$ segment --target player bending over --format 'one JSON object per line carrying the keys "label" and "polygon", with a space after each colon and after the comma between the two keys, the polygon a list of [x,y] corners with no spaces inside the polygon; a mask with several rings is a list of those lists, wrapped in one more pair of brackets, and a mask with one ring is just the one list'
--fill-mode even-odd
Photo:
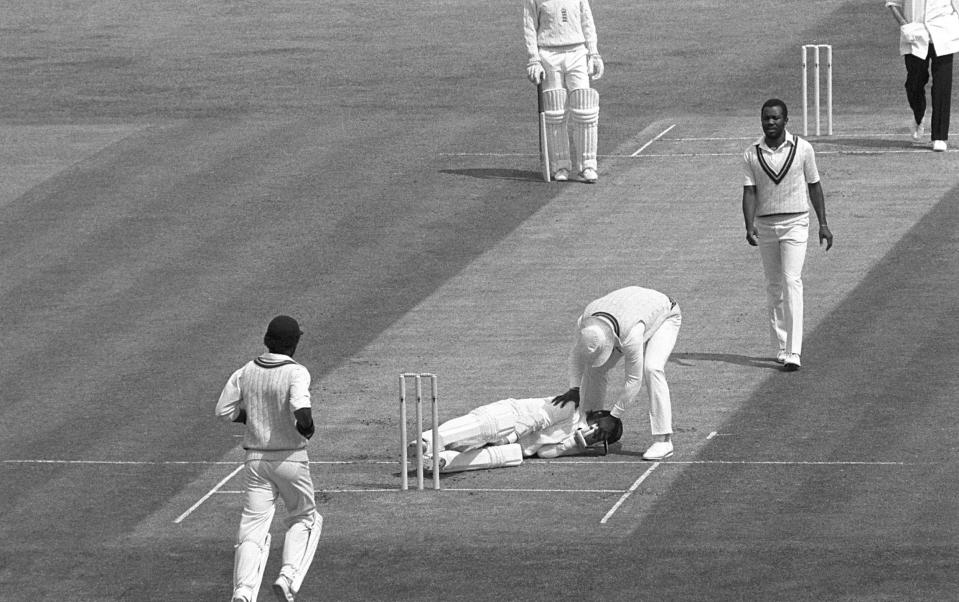
{"label": "player bending over", "polygon": [[[441,472],[446,473],[521,465],[525,457],[555,458],[561,456],[582,453],[593,445],[614,443],[622,437],[622,422],[605,411],[591,412],[584,418],[577,406],[560,407],[551,403],[552,397],[521,399],[510,398],[480,406],[466,414],[442,423],[438,428]],[[425,457],[432,457],[432,430],[424,432],[422,443]]]}

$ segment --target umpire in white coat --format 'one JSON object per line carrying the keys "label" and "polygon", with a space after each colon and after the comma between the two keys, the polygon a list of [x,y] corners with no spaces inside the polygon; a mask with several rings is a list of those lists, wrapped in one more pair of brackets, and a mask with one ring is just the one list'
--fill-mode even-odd
{"label": "umpire in white coat", "polygon": [[900,27],[900,52],[904,57],[907,74],[905,86],[908,102],[913,113],[913,138],[919,140],[924,133],[925,126],[926,98],[925,87],[932,78],[930,135],[932,140],[932,150],[941,152],[947,150],[951,105],[953,70],[953,54],[959,51],[959,0],[886,0],[885,5],[889,8]]}
{"label": "umpire in white coat", "polygon": [[673,454],[671,400],[665,374],[665,365],[676,343],[682,320],[680,308],[674,300],[661,292],[636,286],[630,286],[612,292],[588,304],[578,320],[574,345],[569,354],[569,390],[552,401],[560,405],[570,402],[581,403],[585,412],[605,409],[609,371],[623,358],[625,373],[625,386],[623,394],[609,410],[614,417],[621,418],[629,405],[637,399],[644,382],[648,391],[650,424],[654,442],[644,453],[643,458],[652,461],[665,459]]}

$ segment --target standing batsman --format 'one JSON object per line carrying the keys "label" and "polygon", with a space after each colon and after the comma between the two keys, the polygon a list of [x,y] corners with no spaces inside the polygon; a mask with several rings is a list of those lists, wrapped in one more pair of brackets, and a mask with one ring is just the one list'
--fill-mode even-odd
{"label": "standing batsman", "polygon": [[[597,80],[603,76],[604,65],[598,50],[596,29],[588,0],[524,0],[524,38],[528,56],[527,77],[534,84],[542,84],[544,109],[552,179],[565,182],[570,176],[570,169],[577,173],[580,181],[591,183],[598,181],[597,162],[599,99],[598,92],[590,87],[590,78]],[[571,162],[570,136],[567,126],[567,110],[572,125],[573,153]]]}
{"label": "standing batsman", "polygon": [[623,394],[609,411],[613,417],[621,418],[629,405],[636,400],[644,383],[648,392],[650,425],[654,441],[642,456],[644,460],[653,461],[665,459],[673,455],[671,401],[665,374],[665,365],[676,343],[682,320],[680,308],[674,300],[661,292],[636,286],[630,286],[612,292],[588,304],[578,320],[575,343],[569,355],[569,390],[551,401],[563,407],[568,403],[581,404],[586,412],[605,409],[609,371],[623,358],[625,373],[625,386]]}
{"label": "standing batsman", "polygon": [[302,333],[296,320],[287,316],[277,316],[269,324],[263,340],[268,352],[249,362],[232,374],[222,391],[215,412],[218,417],[247,425],[242,447],[246,450],[244,506],[238,531],[235,554],[233,602],[252,602],[259,590],[270,547],[270,526],[274,515],[277,496],[282,498],[288,513],[280,573],[272,587],[278,601],[292,602],[313,559],[322,528],[323,517],[316,511],[313,485],[308,462],[307,444],[314,431],[309,390],[311,378],[307,369],[292,359]]}

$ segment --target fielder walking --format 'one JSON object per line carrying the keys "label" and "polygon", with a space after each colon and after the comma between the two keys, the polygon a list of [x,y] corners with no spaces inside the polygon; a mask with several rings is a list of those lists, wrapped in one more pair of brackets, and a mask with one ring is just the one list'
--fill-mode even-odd
{"label": "fielder walking", "polygon": [[807,248],[810,203],[815,211],[819,225],[818,237],[821,245],[825,241],[827,252],[833,244],[833,236],[827,224],[824,196],[812,146],[807,141],[787,132],[788,110],[784,102],[778,99],[769,99],[761,106],[761,122],[765,135],[744,151],[744,183],[742,206],[748,245],[759,247],[764,271],[767,307],[772,341],[777,347],[776,359],[788,371],[800,370],[801,364],[803,325],[803,293],[802,272]]}
{"label": "fielder walking", "polygon": [[311,378],[307,369],[292,359],[302,333],[296,320],[287,316],[278,316],[269,323],[264,339],[267,351],[232,374],[222,391],[215,412],[218,417],[247,425],[242,445],[246,451],[244,506],[238,531],[235,554],[233,602],[251,602],[256,599],[270,549],[270,526],[274,515],[277,496],[282,498],[288,513],[280,573],[273,585],[274,595],[282,602],[292,602],[312,561],[321,532],[323,519],[316,509],[307,451],[307,442],[314,432],[309,389]]}
{"label": "fielder walking", "polygon": [[612,416],[621,419],[629,405],[637,399],[644,382],[648,391],[650,424],[654,442],[643,455],[643,459],[652,461],[665,459],[673,455],[671,401],[665,374],[665,365],[675,345],[682,322],[681,312],[677,302],[661,292],[636,286],[630,286],[612,292],[588,304],[578,320],[574,345],[569,354],[569,391],[553,399],[553,403],[564,407],[568,403],[581,404],[585,412],[605,409],[609,371],[623,358],[625,373],[625,390],[609,411]]}
{"label": "fielder walking", "polygon": [[[597,35],[589,0],[524,0],[524,37],[528,57],[527,77],[534,84],[543,84],[543,108],[545,115],[552,180],[568,181],[571,168],[581,182],[594,183],[598,180],[597,164],[599,93],[591,87],[590,79],[599,80],[604,72],[604,65],[598,50]],[[570,134],[567,128],[567,116],[572,125],[573,151],[571,162]]]}

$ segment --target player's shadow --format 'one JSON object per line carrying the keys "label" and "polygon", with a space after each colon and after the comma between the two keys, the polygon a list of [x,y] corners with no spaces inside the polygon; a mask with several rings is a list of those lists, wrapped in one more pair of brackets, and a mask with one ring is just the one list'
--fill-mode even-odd
{"label": "player's shadow", "polygon": [[921,143],[914,141],[907,136],[892,138],[859,138],[853,137],[845,138],[825,139],[820,142],[812,139],[817,151],[833,146],[852,151],[859,151],[864,153],[888,151],[892,150],[897,151],[905,149],[914,149],[919,150],[929,147],[929,142]]}
{"label": "player's shadow", "polygon": [[479,179],[492,180],[531,181],[542,181],[542,175],[538,172],[517,169],[505,168],[467,168],[463,169],[448,169],[440,170],[440,173],[452,175],[470,177]]}
{"label": "player's shadow", "polygon": [[721,362],[757,368],[774,369],[781,369],[782,367],[773,357],[752,357],[732,354],[712,353],[688,353],[673,353],[670,357],[670,361],[682,366],[690,366],[692,361],[702,361]]}

